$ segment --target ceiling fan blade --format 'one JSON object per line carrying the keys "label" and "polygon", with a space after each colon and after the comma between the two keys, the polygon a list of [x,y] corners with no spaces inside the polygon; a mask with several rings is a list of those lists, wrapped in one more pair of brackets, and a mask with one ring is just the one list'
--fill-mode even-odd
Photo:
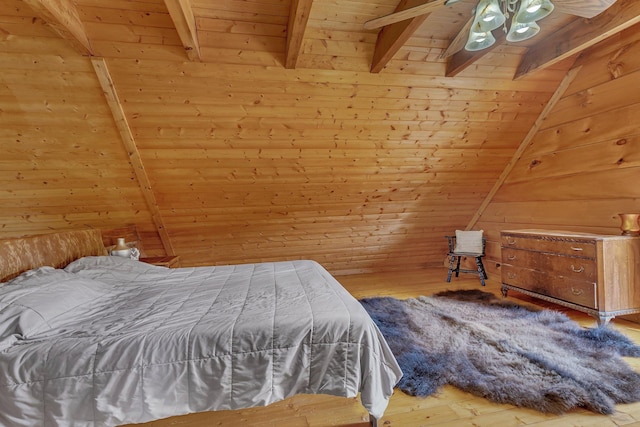
{"label": "ceiling fan blade", "polygon": [[[451,4],[453,0],[430,0],[423,4],[406,9],[365,22],[364,28],[368,30],[378,28],[418,16],[430,13],[438,9],[446,4]],[[454,0],[454,2],[459,0]]]}
{"label": "ceiling fan blade", "polygon": [[586,18],[592,18],[601,13],[615,3],[617,0],[554,0],[553,2],[557,11]]}

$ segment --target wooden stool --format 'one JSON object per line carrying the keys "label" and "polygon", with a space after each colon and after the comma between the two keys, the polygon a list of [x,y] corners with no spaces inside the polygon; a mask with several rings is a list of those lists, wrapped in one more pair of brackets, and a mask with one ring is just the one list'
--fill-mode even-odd
{"label": "wooden stool", "polygon": [[[456,251],[456,236],[445,236],[448,240],[448,246],[449,250],[448,255],[450,259],[447,282],[451,282],[452,273],[455,272],[455,276],[458,277],[460,273],[467,273],[478,274],[480,279],[481,285],[485,287],[485,279],[488,279],[482,260],[483,259],[486,242],[486,238],[482,237],[482,253],[470,252]],[[464,269],[460,267],[462,257],[474,257],[477,268],[476,270],[468,269]]]}

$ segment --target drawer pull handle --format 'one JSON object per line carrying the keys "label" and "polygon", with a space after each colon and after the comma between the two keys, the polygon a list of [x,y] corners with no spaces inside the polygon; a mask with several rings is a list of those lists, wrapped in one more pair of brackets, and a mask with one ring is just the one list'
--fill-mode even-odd
{"label": "drawer pull handle", "polygon": [[509,238],[508,237],[507,242],[510,245],[514,245],[516,244],[516,240],[513,240]]}
{"label": "drawer pull handle", "polygon": [[579,247],[571,247],[572,250],[577,251],[583,251],[583,248]]}
{"label": "drawer pull handle", "polygon": [[571,289],[571,293],[574,295],[578,296],[583,294],[583,290],[579,289],[576,289],[572,287]]}
{"label": "drawer pull handle", "polygon": [[508,278],[513,279],[517,277],[517,274],[511,272],[507,272],[507,274]]}
{"label": "drawer pull handle", "polygon": [[571,270],[576,273],[581,273],[585,271],[585,270],[584,266],[581,266],[581,267],[577,269],[573,266],[575,265],[571,265]]}
{"label": "drawer pull handle", "polygon": [[515,260],[517,258],[516,255],[510,255],[506,258],[509,260]]}

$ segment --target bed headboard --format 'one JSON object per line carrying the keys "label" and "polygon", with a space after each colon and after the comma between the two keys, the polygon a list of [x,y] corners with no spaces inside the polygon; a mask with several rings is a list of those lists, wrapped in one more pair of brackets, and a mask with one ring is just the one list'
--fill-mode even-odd
{"label": "bed headboard", "polygon": [[49,266],[60,268],[79,258],[85,256],[108,255],[103,243],[101,231],[97,229],[86,229],[37,235],[20,238],[15,238],[0,240],[0,282],[4,282],[28,270],[42,266]]}

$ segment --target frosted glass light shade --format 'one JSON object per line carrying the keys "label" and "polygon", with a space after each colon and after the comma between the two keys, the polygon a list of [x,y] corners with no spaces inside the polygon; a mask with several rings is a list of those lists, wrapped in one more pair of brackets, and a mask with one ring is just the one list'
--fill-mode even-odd
{"label": "frosted glass light shade", "polygon": [[554,9],[553,3],[549,0],[522,0],[519,8],[514,18],[514,22],[521,23],[527,23],[537,21],[549,15]]}
{"label": "frosted glass light shade", "polygon": [[489,47],[495,43],[495,38],[490,31],[484,32],[474,32],[473,29],[470,33],[468,40],[464,48],[469,51],[476,51],[484,49]]}
{"label": "frosted glass light shade", "polygon": [[516,23],[514,18],[514,22],[512,24],[506,37],[506,40],[510,42],[517,42],[521,41],[526,40],[534,36],[540,31],[540,27],[538,26],[536,22],[522,23]]}
{"label": "frosted glass light shade", "polygon": [[[504,25],[506,31],[509,26],[506,38],[507,42],[518,42],[526,40],[536,35],[541,30],[536,21],[549,15],[554,9],[553,3],[549,0],[479,0],[475,12],[465,49],[469,51],[477,51],[492,46],[496,41],[491,32]],[[510,25],[506,24],[506,15],[513,13]],[[517,6],[517,12],[513,12]]]}
{"label": "frosted glass light shade", "polygon": [[487,32],[498,28],[504,24],[506,18],[502,11],[498,0],[480,0],[476,9],[474,20],[472,27],[472,31],[479,33]]}

